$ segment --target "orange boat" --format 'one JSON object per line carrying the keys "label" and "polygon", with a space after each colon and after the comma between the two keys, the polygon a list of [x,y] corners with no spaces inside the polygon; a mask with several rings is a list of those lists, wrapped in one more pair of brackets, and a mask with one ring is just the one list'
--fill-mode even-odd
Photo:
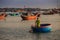
{"label": "orange boat", "polygon": [[23,13],[21,16],[22,19],[25,20],[36,20],[37,17],[40,17],[40,14],[38,13],[34,14],[30,13]]}
{"label": "orange boat", "polygon": [[22,19],[25,20],[36,20],[37,16],[25,16],[21,15]]}
{"label": "orange boat", "polygon": [[0,16],[0,20],[4,20],[6,15],[5,14],[1,14]]}

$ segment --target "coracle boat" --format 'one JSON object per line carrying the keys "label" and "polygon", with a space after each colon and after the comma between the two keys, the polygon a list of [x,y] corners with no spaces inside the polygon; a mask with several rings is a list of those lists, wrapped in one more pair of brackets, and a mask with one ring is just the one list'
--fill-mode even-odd
{"label": "coracle boat", "polygon": [[51,29],[51,24],[41,24],[40,28],[32,26],[31,28],[33,32],[38,33],[40,32],[41,34],[41,32],[44,33],[50,32],[52,28]]}

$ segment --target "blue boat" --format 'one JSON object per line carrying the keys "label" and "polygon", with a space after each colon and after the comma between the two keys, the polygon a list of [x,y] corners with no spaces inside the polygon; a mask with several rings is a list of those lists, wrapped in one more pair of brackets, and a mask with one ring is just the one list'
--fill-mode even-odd
{"label": "blue boat", "polygon": [[52,28],[51,29],[51,24],[41,24],[40,28],[36,27],[31,26],[33,27],[31,27],[33,32],[39,33],[40,32],[44,33],[49,32],[50,32]]}

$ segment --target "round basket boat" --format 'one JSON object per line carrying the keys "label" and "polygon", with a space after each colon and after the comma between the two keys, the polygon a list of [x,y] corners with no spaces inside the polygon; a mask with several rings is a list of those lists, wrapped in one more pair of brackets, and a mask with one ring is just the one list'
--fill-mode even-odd
{"label": "round basket boat", "polygon": [[51,24],[41,24],[40,28],[34,27],[33,26],[31,27],[33,32],[37,32],[35,33],[42,32],[43,33],[50,32],[52,28],[51,29]]}

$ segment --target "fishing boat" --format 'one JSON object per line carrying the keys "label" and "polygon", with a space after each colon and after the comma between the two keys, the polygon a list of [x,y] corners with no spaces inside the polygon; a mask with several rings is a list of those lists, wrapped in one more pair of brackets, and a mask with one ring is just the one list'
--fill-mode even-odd
{"label": "fishing boat", "polygon": [[0,14],[0,20],[4,20],[7,15],[5,14]]}
{"label": "fishing boat", "polygon": [[36,18],[40,16],[39,14],[35,14],[23,13],[21,16],[22,19],[25,20],[36,20]]}

